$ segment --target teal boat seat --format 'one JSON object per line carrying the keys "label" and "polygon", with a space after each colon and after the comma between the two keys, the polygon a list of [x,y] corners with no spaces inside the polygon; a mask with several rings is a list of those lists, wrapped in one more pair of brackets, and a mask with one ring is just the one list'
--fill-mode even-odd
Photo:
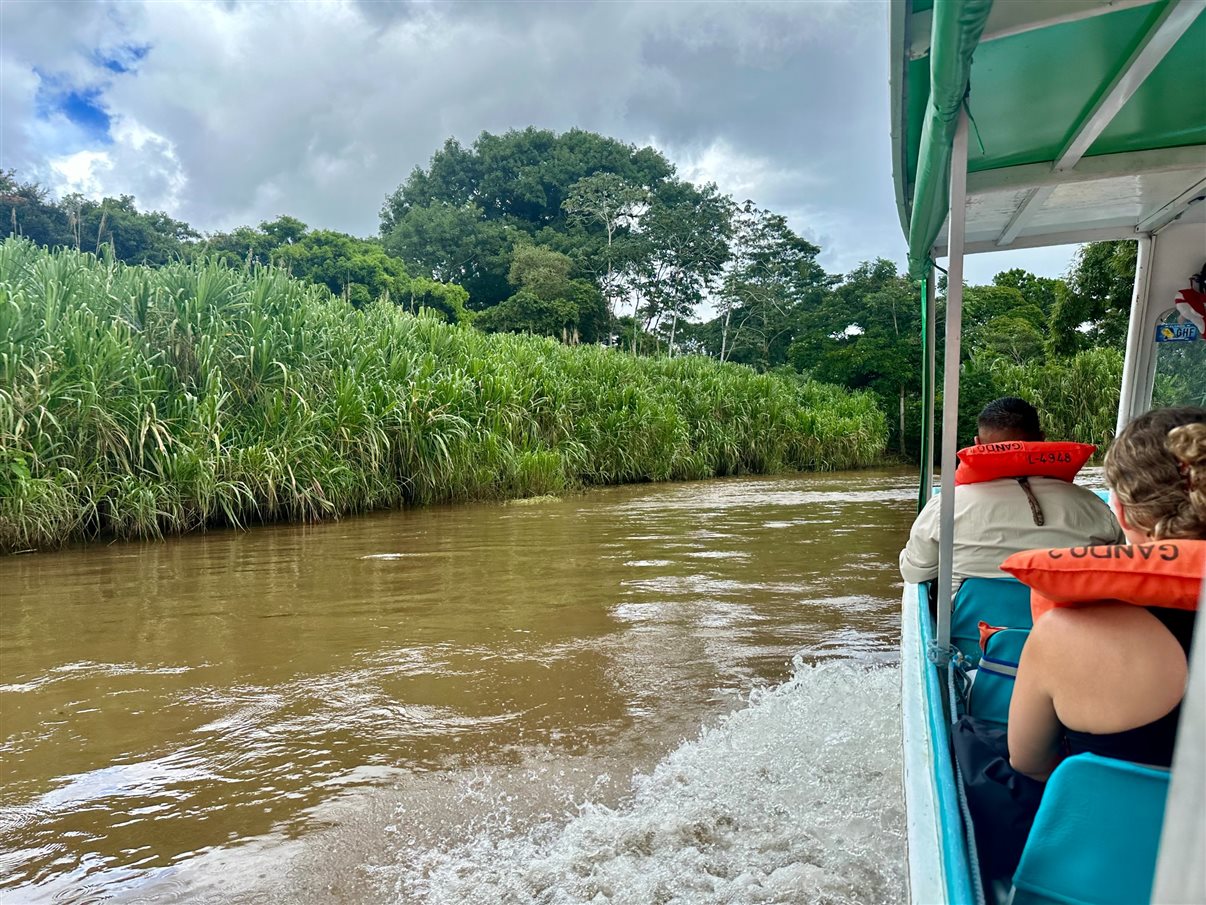
{"label": "teal boat seat", "polygon": [[1083,753],[1066,759],[1052,774],[1013,881],[1013,905],[1129,905],[1150,902],[1169,779],[1169,771]]}
{"label": "teal boat seat", "polygon": [[994,633],[988,640],[968,695],[966,711],[971,716],[1002,726],[1007,724],[1010,704],[1014,688],[1021,652],[1031,630],[1023,629],[1004,629]]}
{"label": "teal boat seat", "polygon": [[978,623],[982,621],[994,626],[1027,629],[1032,627],[1029,588],[1011,576],[996,579],[980,578],[968,578],[963,581],[954,599],[951,627],[951,641],[974,665],[981,656]]}

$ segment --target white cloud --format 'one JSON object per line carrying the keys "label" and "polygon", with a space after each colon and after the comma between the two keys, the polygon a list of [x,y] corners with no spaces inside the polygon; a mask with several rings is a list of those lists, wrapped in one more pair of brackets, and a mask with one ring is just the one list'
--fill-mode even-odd
{"label": "white cloud", "polygon": [[[143,207],[162,208],[202,229],[222,229],[290,213],[314,225],[371,235],[384,198],[451,135],[470,143],[482,130],[582,127],[641,144],[653,134],[686,176],[714,179],[724,190],[785,214],[799,232],[822,246],[825,266],[840,270],[880,254],[903,262],[904,246],[894,208],[889,164],[886,15],[882,4],[865,2],[737,3],[277,3],[180,1],[169,3],[2,3],[0,166],[16,168],[25,176],[93,192],[134,194]],[[36,70],[94,89],[112,120],[112,144],[82,144],[81,132],[60,116],[35,116]],[[105,56],[131,60],[127,47],[150,47],[129,73],[116,73],[98,64]]]}
{"label": "white cloud", "polygon": [[105,194],[104,176],[112,171],[113,165],[109,154],[102,151],[80,151],[75,153],[51,159],[49,163],[53,175],[50,186],[55,194],[79,193],[89,197],[98,198]]}
{"label": "white cloud", "polygon": [[132,194],[143,208],[176,212],[181,206],[181,200],[188,181],[172,143],[135,122],[123,118],[113,122],[112,143],[101,151],[86,150],[51,158],[48,162],[49,174],[46,181],[56,195],[77,192],[93,199],[108,195]]}
{"label": "white cloud", "polygon": [[648,143],[660,149],[677,162],[679,175],[695,183],[714,182],[723,191],[739,202],[788,190],[795,190],[820,184],[818,177],[801,168],[785,166],[765,156],[743,152],[733,147],[727,138],[719,137],[702,149],[678,151],[651,138]]}

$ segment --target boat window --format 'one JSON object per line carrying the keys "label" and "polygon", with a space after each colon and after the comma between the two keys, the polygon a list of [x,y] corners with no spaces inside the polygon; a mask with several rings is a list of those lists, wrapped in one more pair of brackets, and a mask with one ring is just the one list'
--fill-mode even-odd
{"label": "boat window", "polygon": [[1153,397],[1153,406],[1184,405],[1206,406],[1206,340],[1194,326],[1180,321],[1176,312],[1170,312],[1157,327],[1156,344],[1156,379]]}

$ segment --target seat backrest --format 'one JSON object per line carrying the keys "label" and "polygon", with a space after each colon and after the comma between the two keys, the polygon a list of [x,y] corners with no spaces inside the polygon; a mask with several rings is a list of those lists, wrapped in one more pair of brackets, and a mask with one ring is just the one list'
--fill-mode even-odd
{"label": "seat backrest", "polygon": [[1010,704],[1015,684],[1018,665],[1023,647],[1030,633],[1030,629],[1005,629],[993,633],[988,640],[968,695],[966,712],[973,717],[1003,726],[1007,724]]}
{"label": "seat backrest", "polygon": [[978,622],[983,621],[995,626],[1028,629],[1032,626],[1029,588],[1013,577],[991,578],[968,578],[963,581],[954,599],[951,628],[952,643],[973,663],[979,660],[980,655]]}
{"label": "seat backrest", "polygon": [[1168,771],[1090,754],[1083,754],[1067,758],[1052,774],[1013,881],[1015,905],[1133,905],[1150,901],[1169,780]]}

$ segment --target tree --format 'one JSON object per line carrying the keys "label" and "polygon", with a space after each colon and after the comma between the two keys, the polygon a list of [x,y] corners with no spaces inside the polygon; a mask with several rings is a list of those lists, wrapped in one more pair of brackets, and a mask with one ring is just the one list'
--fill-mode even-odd
{"label": "tree", "polygon": [[307,225],[295,217],[283,215],[274,220],[262,222],[259,228],[277,247],[292,244],[301,240],[308,230]]}
{"label": "tree", "polygon": [[108,245],[117,260],[133,264],[161,265],[182,258],[188,249],[185,244],[201,236],[187,224],[158,211],[143,212],[138,210],[133,195],[123,195],[116,199],[107,197],[99,202],[87,199],[77,193],[63,197],[61,204],[73,229],[76,248],[97,253]]}
{"label": "tree", "polygon": [[471,308],[481,310],[496,304],[508,295],[510,288],[506,278],[512,246],[519,235],[505,224],[488,219],[483,209],[475,204],[454,205],[445,201],[427,206],[410,207],[398,215],[383,239],[385,249],[415,270],[435,280],[460,284],[469,292]]}
{"label": "tree", "polygon": [[412,313],[416,313],[425,308],[439,312],[449,322],[469,322],[472,316],[466,307],[469,298],[468,293],[463,287],[453,283],[443,283],[423,277],[412,277],[400,288],[399,294],[391,299]]}
{"label": "tree", "polygon": [[217,233],[206,236],[203,240],[193,245],[190,252],[195,256],[214,256],[231,266],[256,263],[267,264],[272,263],[272,255],[278,247],[276,239],[264,231],[261,223],[261,228],[241,226],[228,233]]}
{"label": "tree", "polygon": [[431,308],[452,322],[467,319],[465,307],[469,293],[458,285],[410,275],[400,258],[389,255],[379,240],[359,238],[328,230],[309,230],[306,224],[294,217],[282,216],[274,220],[262,222],[258,228],[240,227],[229,233],[211,235],[195,247],[194,254],[217,256],[233,266],[257,264],[283,266],[294,276],[322,285],[354,306],[361,308],[383,297],[415,313],[419,308]]}
{"label": "tree", "polygon": [[606,237],[606,243],[591,269],[599,284],[607,311],[610,335],[614,330],[612,326],[615,308],[614,301],[618,293],[617,275],[623,268],[618,266],[616,241],[622,230],[625,234],[636,221],[647,198],[646,189],[628,182],[618,174],[601,172],[574,182],[562,206],[572,222],[580,223],[588,228],[594,226],[602,229]]}
{"label": "tree", "polygon": [[964,293],[963,324],[964,346],[968,356],[986,355],[992,358],[1002,357],[1014,362],[1021,362],[1042,356],[1044,343],[1043,329],[1046,323],[1046,317],[1040,307],[1032,303],[1016,288],[995,284],[987,286],[966,286]]}
{"label": "tree", "polygon": [[1043,313],[1044,323],[1051,313],[1058,299],[1060,291],[1067,289],[1063,280],[1041,277],[1019,268],[1015,268],[997,273],[993,279],[993,286],[1015,289],[1020,293],[1027,304],[1036,306]]}
{"label": "tree", "polygon": [[41,246],[77,248],[99,254],[107,246],[117,259],[124,262],[160,265],[182,257],[188,249],[186,244],[200,237],[189,225],[158,211],[143,212],[138,210],[133,196],[127,195],[95,201],[78,194],[71,194],[56,202],[50,199],[48,192],[36,183],[20,183],[14,171],[0,171],[0,203],[7,211],[5,233],[25,236]]}
{"label": "tree", "polygon": [[1043,359],[1045,338],[1042,332],[1029,319],[1012,315],[1002,315],[993,318],[976,331],[976,341],[972,353],[983,355],[991,359],[1001,359],[1017,364]]}
{"label": "tree", "polygon": [[698,189],[689,183],[674,181],[663,186],[653,194],[648,208],[641,217],[635,241],[636,248],[632,282],[639,299],[637,313],[648,333],[670,322],[666,338],[669,352],[674,355],[675,332],[679,318],[689,317],[714,285],[730,255],[729,240],[732,233],[733,202],[710,183]]}
{"label": "tree", "polygon": [[759,209],[748,200],[735,211],[731,260],[717,298],[719,333],[718,357],[723,361],[731,359],[767,368],[782,362],[794,328],[793,310],[826,286],[828,279],[816,259],[820,249],[793,233],[783,216]]}
{"label": "tree", "polygon": [[508,278],[517,291],[501,303],[482,313],[475,322],[480,328],[495,332],[524,332],[557,337],[568,343],[577,343],[581,337],[593,342],[604,322],[600,294],[588,281],[570,279],[573,263],[566,255],[543,246],[525,244],[516,247]]}
{"label": "tree", "polygon": [[514,253],[508,276],[511,285],[530,291],[540,298],[564,298],[570,294],[570,274],[573,264],[568,256],[543,246],[525,244],[517,247]]}
{"label": "tree", "polygon": [[577,308],[574,302],[568,299],[545,300],[527,290],[521,289],[498,305],[491,308],[479,315],[474,322],[478,327],[489,332],[510,332],[559,337],[567,337],[567,333],[577,316]]}
{"label": "tree", "polygon": [[47,190],[35,183],[20,183],[14,170],[0,171],[0,202],[4,215],[0,228],[4,235],[22,235],[37,244],[51,247],[62,246],[75,247],[75,234],[66,212],[61,206],[50,200]]}
{"label": "tree", "polygon": [[565,224],[564,202],[572,186],[583,178],[600,173],[614,173],[632,185],[653,188],[672,176],[673,168],[662,154],[651,148],[638,148],[598,134],[576,129],[561,134],[531,127],[495,135],[484,131],[469,149],[450,138],[432,158],[427,171],[416,168],[399,188],[387,198],[382,211],[382,236],[389,232],[406,213],[415,208],[446,204],[455,206],[476,205],[485,219],[511,221],[532,235],[545,226]]}
{"label": "tree", "polygon": [[[388,255],[378,240],[358,238],[328,230],[315,230],[299,235],[291,243],[278,246],[274,252],[275,258],[288,268],[293,275],[324,285],[356,307],[362,307],[383,298],[415,311],[420,307],[429,307],[438,311],[447,319],[455,322],[464,319],[467,294],[460,286],[438,283],[426,278],[411,278],[401,260]],[[295,235],[292,226],[300,221],[285,225]],[[265,226],[281,225],[279,220]]]}
{"label": "tree", "polygon": [[396,302],[403,294],[409,277],[400,261],[387,255],[378,243],[327,230],[308,231],[290,244],[277,246],[273,256],[294,275],[325,286],[334,294],[342,297],[356,307],[364,307],[379,298],[387,297]]}
{"label": "tree", "polygon": [[[478,311],[499,303],[511,293],[507,275],[512,247],[524,237],[569,254],[580,268],[599,259],[596,248],[606,244],[604,227],[571,221],[565,203],[575,185],[587,178],[609,173],[646,192],[666,182],[674,168],[653,148],[638,148],[581,129],[560,133],[532,128],[498,135],[483,132],[470,148],[450,138],[432,158],[427,169],[416,168],[399,188],[387,198],[381,212],[381,235],[389,252],[401,258],[415,271],[460,283],[470,291],[471,305]],[[613,303],[617,292],[608,286]]]}
{"label": "tree", "polygon": [[1124,241],[1090,243],[1081,248],[1069,274],[1066,289],[1058,292],[1052,312],[1050,345],[1053,352],[1062,355],[1069,355],[1083,349],[1103,346],[1121,349],[1125,340],[1133,289],[1138,245],[1132,241]]}
{"label": "tree", "polygon": [[[916,412],[920,391],[920,364],[923,352],[920,340],[920,309],[915,288],[906,276],[898,275],[895,263],[882,259],[863,263],[799,316],[799,331],[787,354],[792,367],[822,381],[874,392],[885,411],[898,411],[892,434],[901,455],[906,457],[911,447],[915,449],[919,432],[908,428],[910,399]],[[920,418],[911,419],[919,429]]]}

